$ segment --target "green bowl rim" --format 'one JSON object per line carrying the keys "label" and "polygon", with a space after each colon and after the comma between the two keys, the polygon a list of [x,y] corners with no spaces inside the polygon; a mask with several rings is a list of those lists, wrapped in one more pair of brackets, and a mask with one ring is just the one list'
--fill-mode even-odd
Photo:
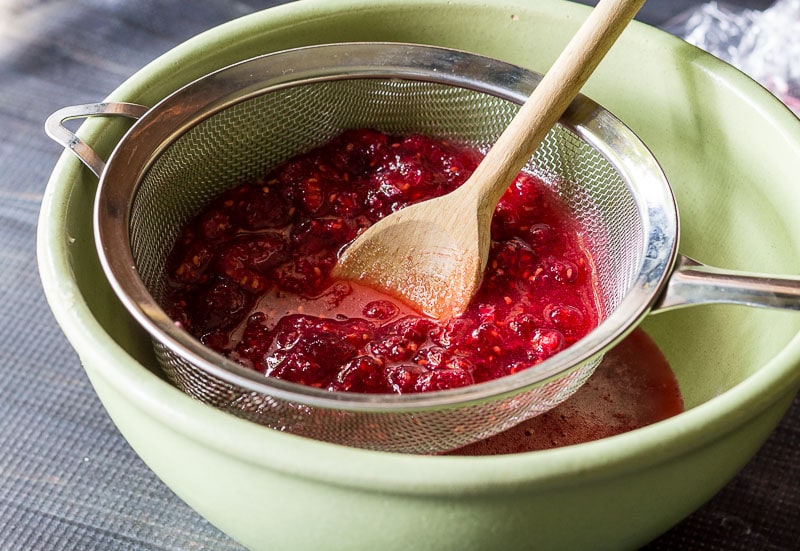
{"label": "green bowl rim", "polygon": [[[73,185],[82,178],[83,166],[66,150],[58,159],[43,197],[37,236],[37,255],[45,294],[58,323],[76,350],[80,351],[87,373],[101,377],[144,413],[221,454],[226,454],[259,466],[295,476],[379,492],[425,494],[513,492],[534,484],[539,489],[585,484],[661,463],[726,435],[784,397],[793,396],[800,384],[800,335],[796,336],[772,359],[744,382],[716,397],[673,418],[631,432],[593,442],[551,450],[490,457],[415,456],[356,449],[311,440],[262,427],[197,402],[141,366],[105,332],[83,300],[73,276],[67,247],[57,246],[66,243],[64,221]],[[343,3],[326,4],[309,0],[303,0],[254,13],[217,26],[184,42],[136,72],[108,96],[108,101],[135,101],[149,82],[186,65],[187,59],[198,52],[219,50],[241,36],[308,18],[323,18],[339,14]],[[786,138],[800,145],[800,126],[791,111],[755,82],[722,61],[700,52],[693,62],[725,84],[783,130]],[[628,31],[631,36],[663,43],[665,48],[676,47],[677,38],[636,21]],[[390,5],[430,7],[429,0],[386,0],[379,7],[369,0],[347,1],[350,10],[383,9]],[[85,122],[80,133],[90,143],[102,140],[107,121],[93,120]],[[580,13],[587,7],[550,2],[564,10]],[[479,6],[478,0],[462,0],[459,4]],[[110,366],[107,358],[117,358],[118,366]]]}

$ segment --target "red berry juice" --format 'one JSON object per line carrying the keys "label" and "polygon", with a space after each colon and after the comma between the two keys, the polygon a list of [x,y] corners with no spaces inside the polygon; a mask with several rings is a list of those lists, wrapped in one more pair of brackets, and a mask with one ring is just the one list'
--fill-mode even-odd
{"label": "red berry juice", "polygon": [[684,405],[677,381],[666,359],[658,347],[642,329],[637,329],[608,352],[590,379],[569,399],[555,408],[497,435],[448,453],[451,455],[492,455],[525,452],[578,444],[616,435],[666,419],[683,411]]}

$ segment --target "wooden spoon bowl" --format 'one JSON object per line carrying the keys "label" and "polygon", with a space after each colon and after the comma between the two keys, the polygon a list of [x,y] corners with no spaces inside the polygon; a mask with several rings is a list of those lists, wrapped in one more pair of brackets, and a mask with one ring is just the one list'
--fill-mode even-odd
{"label": "wooden spoon bowl", "polygon": [[396,297],[422,312],[435,318],[453,317],[463,313],[481,282],[489,251],[491,219],[498,202],[507,188],[579,91],[604,56],[642,5],[645,0],[601,0],[469,179],[458,189],[448,195],[406,207],[371,226],[342,252],[333,273],[338,278],[357,281]]}

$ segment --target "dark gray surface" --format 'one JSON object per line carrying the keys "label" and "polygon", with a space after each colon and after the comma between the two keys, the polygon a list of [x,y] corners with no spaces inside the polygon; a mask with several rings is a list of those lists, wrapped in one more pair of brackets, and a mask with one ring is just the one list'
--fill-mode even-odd
{"label": "dark gray surface", "polygon": [[[163,0],[78,0],[74,1],[0,0],[0,168],[0,337],[0,550],[227,550],[242,549],[187,507],[148,470],[118,433],[95,396],[77,358],[56,325],[42,295],[35,264],[35,230],[42,193],[60,151],[42,132],[43,121],[53,111],[65,105],[97,101],[153,58],[199,32],[232,18],[282,2],[262,0],[198,0],[190,4]],[[704,507],[649,546],[647,550],[800,550],[800,401],[796,400],[792,409],[765,446],[744,471]],[[661,25],[694,1],[649,0],[640,17],[650,24]],[[746,2],[761,9],[770,2]]]}

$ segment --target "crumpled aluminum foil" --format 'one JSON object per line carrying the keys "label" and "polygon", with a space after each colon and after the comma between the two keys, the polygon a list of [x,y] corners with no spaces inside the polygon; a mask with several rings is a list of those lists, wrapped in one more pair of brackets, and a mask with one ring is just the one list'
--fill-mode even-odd
{"label": "crumpled aluminum foil", "polygon": [[777,0],[764,11],[744,8],[723,2],[713,1],[702,4],[675,17],[664,26],[665,30],[680,37],[738,68],[768,89],[800,116],[800,0]]}

